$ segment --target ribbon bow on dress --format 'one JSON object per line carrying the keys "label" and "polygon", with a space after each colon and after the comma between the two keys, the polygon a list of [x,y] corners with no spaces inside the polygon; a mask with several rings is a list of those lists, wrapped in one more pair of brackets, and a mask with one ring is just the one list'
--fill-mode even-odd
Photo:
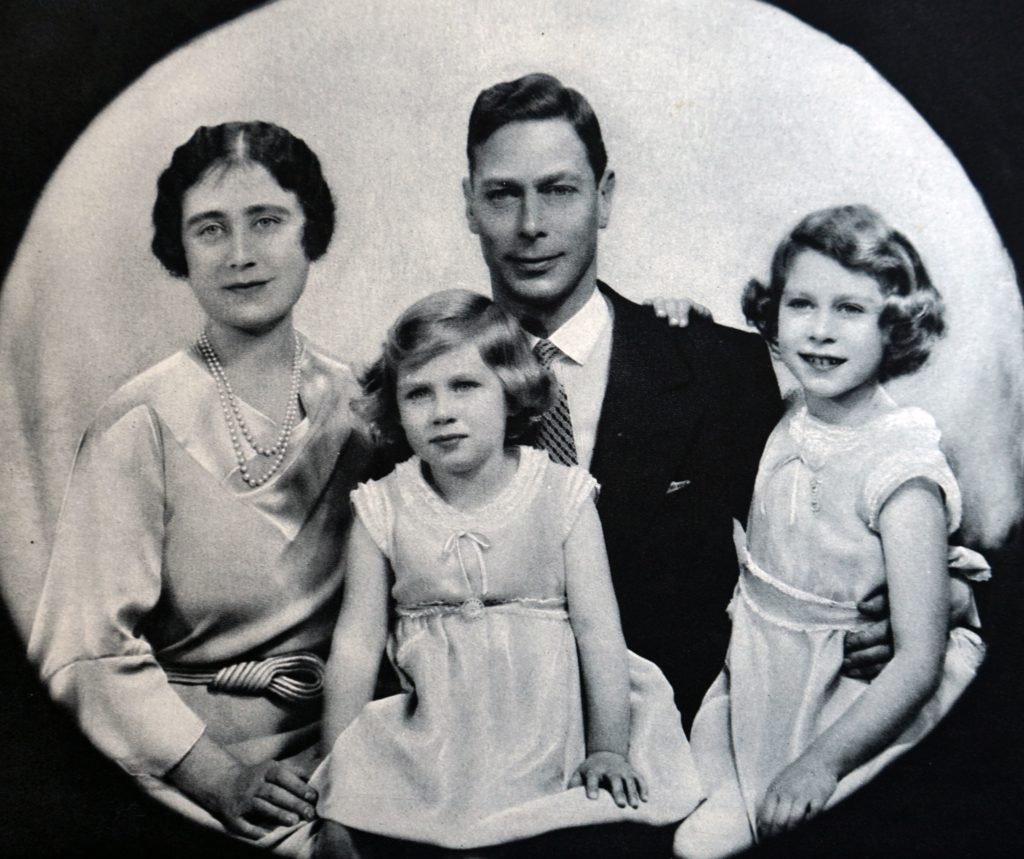
{"label": "ribbon bow on dress", "polygon": [[475,590],[466,565],[462,550],[462,540],[466,539],[470,542],[475,552],[480,575],[480,594],[486,593],[488,589],[485,562],[483,554],[484,549],[490,548],[490,543],[482,534],[468,530],[456,530],[447,538],[442,551],[442,559],[455,553],[460,569],[471,593]]}

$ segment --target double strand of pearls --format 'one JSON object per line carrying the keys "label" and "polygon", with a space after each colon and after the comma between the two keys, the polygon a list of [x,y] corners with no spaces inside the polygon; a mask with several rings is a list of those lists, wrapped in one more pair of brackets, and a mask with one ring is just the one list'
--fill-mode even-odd
{"label": "double strand of pearls", "polygon": [[[233,390],[207,334],[204,330],[199,336],[197,346],[217,384],[219,397],[241,478],[251,489],[261,486],[279,470],[285,458],[299,410],[300,368],[301,347],[297,334],[295,338],[291,382],[287,408],[279,436],[272,447],[264,448],[258,444],[245,421]],[[251,474],[242,445],[239,433],[257,455],[274,458],[267,471],[258,477]]]}

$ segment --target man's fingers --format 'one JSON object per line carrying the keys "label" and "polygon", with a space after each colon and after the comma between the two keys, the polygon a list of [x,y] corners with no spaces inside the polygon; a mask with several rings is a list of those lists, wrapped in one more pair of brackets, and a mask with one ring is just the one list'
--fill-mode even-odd
{"label": "man's fingers", "polygon": [[578,769],[572,776],[568,784],[568,788],[573,788],[577,787],[582,786],[583,782],[582,775]]}
{"label": "man's fingers", "polygon": [[888,611],[888,605],[887,592],[883,587],[872,592],[857,604],[858,611],[865,616],[873,618],[881,618],[885,617]]}
{"label": "man's fingers", "polygon": [[849,653],[843,660],[843,673],[854,677],[854,672],[861,673],[866,672],[868,676],[875,676],[893,656],[892,646],[886,645],[877,646]]}
{"label": "man's fingers", "polygon": [[889,644],[890,640],[890,627],[887,619],[871,623],[856,630],[847,632],[844,638],[844,650],[846,655],[851,655],[856,651]]}
{"label": "man's fingers", "polygon": [[586,792],[589,799],[597,799],[598,795],[599,783],[600,778],[599,774],[592,770],[586,774]]}

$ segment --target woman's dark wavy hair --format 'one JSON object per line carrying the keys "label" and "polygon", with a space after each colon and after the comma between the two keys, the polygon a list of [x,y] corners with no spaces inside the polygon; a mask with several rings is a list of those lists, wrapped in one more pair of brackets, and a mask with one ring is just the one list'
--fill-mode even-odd
{"label": "woman's dark wavy hair", "polygon": [[809,250],[823,254],[849,270],[869,275],[877,282],[884,298],[879,324],[884,342],[879,378],[883,381],[917,371],[927,360],[934,342],[945,330],[943,301],[912,244],[899,232],[893,229],[872,209],[863,205],[845,205],[816,211],[802,219],[777,248],[772,261],[770,282],[766,285],[755,279],[748,283],[742,296],[742,309],[747,319],[772,346],[777,345],[779,307],[784,287],[798,255]]}
{"label": "woman's dark wavy hair", "polygon": [[331,192],[322,174],[319,160],[305,142],[279,126],[260,120],[199,127],[187,141],[175,150],[170,163],[157,181],[157,195],[152,214],[154,234],[151,246],[153,253],[173,276],[183,278],[189,276],[182,240],[182,202],[184,195],[214,167],[250,163],[262,165],[284,190],[294,193],[300,202],[305,218],[302,243],[307,259],[314,262],[324,254],[330,242],[335,226],[335,206]]}
{"label": "woman's dark wavy hair", "polygon": [[517,439],[551,405],[554,389],[551,373],[543,368],[533,354],[525,334],[516,319],[486,296],[462,288],[435,292],[416,302],[403,312],[389,330],[381,355],[360,378],[364,395],[353,401],[353,408],[369,422],[378,445],[391,448],[396,458],[402,458],[411,452],[400,422],[397,394],[397,378],[400,368],[415,369],[441,354],[470,343],[477,347],[482,360],[498,377],[504,389],[508,414],[506,441]]}
{"label": "woman's dark wavy hair", "polygon": [[566,87],[555,77],[542,73],[533,73],[511,81],[498,83],[480,92],[472,108],[468,124],[467,143],[467,155],[471,178],[475,167],[476,150],[501,128],[512,122],[554,119],[563,119],[571,125],[583,144],[596,182],[600,182],[607,165],[607,155],[599,122],[588,100],[575,89]]}

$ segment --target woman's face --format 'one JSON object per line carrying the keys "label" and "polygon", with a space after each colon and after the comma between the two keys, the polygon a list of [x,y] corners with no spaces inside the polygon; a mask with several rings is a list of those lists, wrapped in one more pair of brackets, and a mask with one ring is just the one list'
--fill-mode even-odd
{"label": "woman's face", "polygon": [[219,326],[258,334],[270,330],[288,317],[305,287],[309,265],[302,243],[305,218],[297,195],[283,189],[262,165],[245,162],[222,167],[215,166],[185,193],[182,202],[182,235],[190,287],[210,320]]}

